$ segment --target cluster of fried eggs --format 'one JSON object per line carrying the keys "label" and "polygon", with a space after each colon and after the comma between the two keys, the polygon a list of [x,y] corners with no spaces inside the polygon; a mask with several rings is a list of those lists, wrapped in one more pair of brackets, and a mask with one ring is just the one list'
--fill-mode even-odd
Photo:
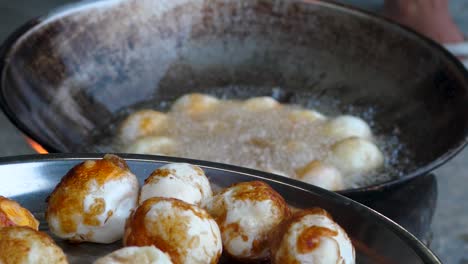
{"label": "cluster of fried eggs", "polygon": [[222,251],[221,235],[217,223],[205,210],[199,207],[204,200],[212,196],[211,186],[203,170],[197,166],[183,163],[169,164],[156,169],[145,181],[141,189],[136,176],[132,173],[124,160],[114,155],[105,155],[101,160],[87,161],[77,165],[66,174],[49,197],[46,218],[52,233],[61,238],[73,242],[112,243],[123,238],[124,248],[100,259],[95,263],[133,263],[137,258],[139,263],[217,263]]}
{"label": "cluster of fried eggs", "polygon": [[44,264],[48,263],[61,264],[67,264],[67,259],[64,253],[54,242],[48,235],[42,232],[38,231],[39,226],[39,222],[30,211],[23,207],[15,201],[0,196],[0,263],[19,263],[23,264],[36,263]]}
{"label": "cluster of fried eggs", "polygon": [[[270,259],[275,263],[354,263],[354,249],[345,232],[325,211],[316,209],[293,214],[282,196],[264,182],[257,181],[238,183],[213,194],[208,178],[200,167],[184,163],[167,164],[153,171],[140,189],[136,176],[132,173],[124,160],[114,155],[105,155],[103,159],[83,162],[72,168],[61,180],[49,197],[46,218],[51,232],[58,237],[76,243],[89,242],[109,244],[122,239],[124,247],[97,260],[94,264],[121,264],[128,263],[159,264],[186,263],[191,264],[218,263],[223,251],[227,257],[242,261],[257,262]],[[37,231],[38,222],[30,212],[14,201],[0,197],[0,263],[68,263],[64,253],[46,234]],[[328,262],[331,260],[341,260],[341,262]]]}
{"label": "cluster of fried eggs", "polygon": [[[311,157],[308,163],[299,162],[293,170],[287,173],[273,168],[254,167],[255,168],[283,176],[290,177],[330,190],[341,190],[347,188],[346,182],[358,182],[362,177],[382,167],[384,163],[384,156],[374,142],[374,137],[369,125],[359,117],[347,115],[329,118],[314,110],[299,108],[286,108],[273,98],[265,96],[252,98],[232,105],[232,107],[242,109],[251,116],[267,111],[283,111],[287,113],[288,121],[294,126],[298,124],[315,124],[318,120],[321,128],[318,136],[331,144],[322,147],[328,154],[319,159]],[[205,114],[216,111],[224,101],[208,95],[194,93],[185,95],[176,100],[170,110],[171,115],[153,110],[141,110],[132,114],[122,123],[118,134],[119,142],[126,146],[124,150],[129,153],[169,155],[177,155],[185,153],[178,139],[171,135],[171,124],[177,123],[178,112],[190,116],[193,120],[206,121],[201,117]],[[205,132],[222,134],[226,130],[223,125],[227,120],[209,120]],[[291,145],[306,144],[303,142],[292,142],[290,147],[295,148]],[[223,163],[231,157],[218,157]],[[256,141],[269,142],[270,138],[260,139]],[[356,180],[345,181],[346,176]],[[243,122],[241,117],[238,121],[236,118],[233,122]],[[269,143],[276,145],[283,143],[277,142]],[[239,146],[226,146],[235,149]],[[248,164],[235,164],[244,166]],[[190,137],[189,133],[185,136]]]}

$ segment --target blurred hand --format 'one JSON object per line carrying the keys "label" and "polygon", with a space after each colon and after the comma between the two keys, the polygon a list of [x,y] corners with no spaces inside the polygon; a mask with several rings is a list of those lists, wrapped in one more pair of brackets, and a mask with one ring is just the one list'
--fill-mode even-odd
{"label": "blurred hand", "polygon": [[455,43],[463,41],[463,35],[454,22],[450,14],[448,7],[448,0],[385,0],[385,15],[394,20],[413,29],[418,32],[440,43]]}

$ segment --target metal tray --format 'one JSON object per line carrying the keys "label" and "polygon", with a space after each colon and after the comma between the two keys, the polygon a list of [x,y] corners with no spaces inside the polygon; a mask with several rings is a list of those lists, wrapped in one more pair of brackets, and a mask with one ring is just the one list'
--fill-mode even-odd
{"label": "metal tray", "polygon": [[[334,218],[347,232],[351,238],[356,249],[357,263],[380,263],[384,264],[397,263],[441,263],[433,253],[416,238],[397,224],[373,210],[340,195],[294,180],[244,168],[209,162],[167,157],[140,155],[117,154],[127,160],[132,172],[136,174],[141,182],[156,168],[167,163],[176,162],[185,162],[199,165],[204,169],[212,184],[221,187],[225,187],[238,182],[260,180],[269,184],[282,195],[291,206],[301,208],[319,206],[330,212]],[[101,154],[50,154],[0,158],[0,195],[14,199],[33,212],[41,222],[40,230],[48,232],[48,228],[44,218],[47,197],[65,173],[75,165],[86,160],[102,158]],[[121,242],[108,245],[85,243],[77,245],[68,243],[54,237],[59,246],[63,248],[68,257],[70,263],[90,263],[97,258],[123,246]],[[234,263],[230,260],[223,259],[219,263]]]}

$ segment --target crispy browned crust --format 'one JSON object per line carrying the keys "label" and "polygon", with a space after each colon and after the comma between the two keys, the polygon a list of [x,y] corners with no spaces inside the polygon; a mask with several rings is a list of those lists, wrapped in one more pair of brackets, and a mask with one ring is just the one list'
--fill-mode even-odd
{"label": "crispy browned crust", "polygon": [[[234,184],[230,187],[225,189],[214,197],[214,206],[210,212],[215,219],[219,226],[222,234],[231,233],[239,234],[244,240],[248,240],[248,235],[241,229],[238,223],[225,224],[227,213],[227,209],[222,198],[228,191],[234,190],[233,198],[237,200],[262,201],[271,200],[278,209],[280,216],[280,221],[274,226],[272,232],[280,224],[283,219],[288,218],[290,214],[290,210],[283,197],[267,184],[260,181],[252,181]],[[262,251],[268,248],[271,232],[267,232],[259,238],[253,241],[251,258],[245,258],[234,256],[225,249],[225,254],[229,255],[229,257],[245,263],[256,262],[268,259],[268,255],[265,259],[258,258]]]}
{"label": "crispy browned crust", "polygon": [[[127,221],[123,241],[125,246],[148,246],[153,245],[169,255],[174,264],[183,263],[183,260],[189,249],[195,246],[200,242],[198,237],[188,237],[188,230],[189,227],[187,218],[176,214],[172,217],[160,218],[156,221],[152,222],[146,218],[147,213],[151,210],[154,205],[161,202],[166,201],[170,202],[172,206],[185,211],[189,210],[201,219],[212,219],[212,217],[204,210],[193,205],[189,204],[177,199],[169,198],[155,197],[144,201],[131,216]],[[160,233],[156,232],[162,228],[164,233],[170,235],[169,239],[163,237]],[[211,263],[217,263],[221,254],[219,254],[212,259]]]}
{"label": "crispy browned crust", "polygon": [[39,242],[41,247],[45,247],[52,248],[54,253],[53,254],[41,255],[40,258],[35,260],[39,263],[45,263],[64,264],[68,263],[65,255],[61,249],[57,246],[51,238],[44,233],[40,232],[28,227],[8,227],[0,228],[0,263],[25,263],[30,253],[33,241]]}
{"label": "crispy browned crust", "polygon": [[46,215],[47,218],[52,215],[58,217],[62,232],[67,233],[73,233],[77,231],[77,223],[73,220],[73,215],[78,214],[83,215],[83,220],[86,225],[95,226],[99,226],[98,216],[104,212],[105,208],[105,201],[102,199],[96,199],[89,212],[84,213],[83,202],[88,192],[88,185],[91,181],[95,181],[100,186],[113,179],[119,179],[128,175],[129,169],[125,161],[118,156],[106,154],[103,159],[94,161],[87,161],[79,164],[72,168],[62,179],[48,198],[47,200],[48,204]]}
{"label": "crispy browned crust", "polygon": [[[297,211],[284,221],[279,226],[272,234],[270,241],[271,263],[274,264],[299,264],[299,262],[292,256],[288,254],[281,256],[277,259],[274,257],[276,252],[278,252],[283,242],[285,236],[293,224],[300,222],[303,217],[310,215],[322,215],[327,217],[332,220],[333,220],[330,214],[322,208],[314,207],[315,208],[306,209]],[[297,244],[298,250],[304,253],[309,252],[319,246],[319,237],[324,235],[327,236],[335,236],[339,234],[336,231],[321,227],[317,227],[305,228],[298,238]]]}
{"label": "crispy browned crust", "polygon": [[18,203],[5,197],[0,196],[0,228],[4,227],[13,226],[27,226],[36,230],[38,230],[39,222],[30,211],[23,207]]}

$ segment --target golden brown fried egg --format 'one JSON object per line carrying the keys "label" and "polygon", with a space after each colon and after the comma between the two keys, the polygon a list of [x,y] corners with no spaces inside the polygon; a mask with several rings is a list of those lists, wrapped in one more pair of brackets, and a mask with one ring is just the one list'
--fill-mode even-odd
{"label": "golden brown fried egg", "polygon": [[196,264],[217,263],[222,251],[222,243],[219,228],[214,219],[204,210],[198,207],[173,198],[150,198],[142,203],[131,216],[127,222],[124,238],[124,246],[148,246],[153,245],[169,255],[175,264]]}
{"label": "golden brown fried egg", "polygon": [[283,198],[267,184],[259,181],[249,182],[236,184],[224,190],[205,203],[205,207],[208,211],[216,220],[220,228],[222,236],[224,250],[231,256],[235,258],[248,261],[255,260],[260,260],[268,258],[268,239],[270,234],[283,220],[289,213],[289,209]]}
{"label": "golden brown fried egg", "polygon": [[272,263],[277,264],[300,264],[304,263],[325,264],[355,264],[355,251],[350,239],[345,232],[331,217],[325,210],[318,208],[296,212],[291,218],[284,222],[281,226],[275,233],[271,247]]}
{"label": "golden brown fried egg", "polygon": [[106,155],[102,160],[87,161],[76,166],[65,175],[48,199],[48,205],[46,217],[51,231],[59,237],[75,242],[81,242],[112,243],[122,238],[126,220],[136,205],[139,191],[139,184],[135,175],[131,172],[123,159],[113,155]]}
{"label": "golden brown fried egg", "polygon": [[11,226],[0,228],[0,263],[5,264],[64,264],[68,263],[65,255],[61,249],[55,244],[53,240],[44,233],[35,230],[28,227]]}
{"label": "golden brown fried egg", "polygon": [[199,166],[183,163],[173,163],[161,167],[154,171],[145,181],[140,193],[139,201],[140,205],[146,199],[154,197],[160,197],[175,198],[191,204],[200,205],[202,201],[211,197],[212,193],[210,183],[203,170]]}
{"label": "golden brown fried egg", "polygon": [[0,196],[0,228],[10,226],[26,226],[36,230],[38,230],[39,225],[39,221],[35,219],[32,213],[28,210],[24,208],[17,202],[4,197]]}

